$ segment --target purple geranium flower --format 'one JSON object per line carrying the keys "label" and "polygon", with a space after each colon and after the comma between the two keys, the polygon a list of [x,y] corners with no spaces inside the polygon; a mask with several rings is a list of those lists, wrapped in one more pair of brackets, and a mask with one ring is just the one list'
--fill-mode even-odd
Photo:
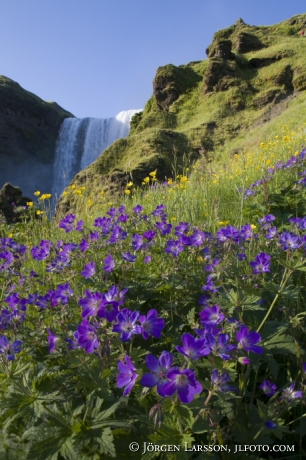
{"label": "purple geranium flower", "polygon": [[291,232],[284,232],[280,234],[279,239],[279,243],[283,246],[283,250],[294,249],[298,248],[301,244],[301,241],[299,236]]}
{"label": "purple geranium flower", "polygon": [[270,429],[273,429],[277,427],[278,426],[277,423],[276,423],[272,421],[266,421],[265,424],[266,427]]}
{"label": "purple geranium flower", "polygon": [[158,312],[157,314],[157,310],[153,309],[146,314],[148,315],[142,315],[139,317],[139,321],[141,324],[141,332],[144,339],[146,340],[150,337],[148,336],[151,335],[154,337],[159,339],[161,336],[162,329],[164,328],[165,324],[164,319],[160,318],[157,318]]}
{"label": "purple geranium flower", "polygon": [[84,348],[87,353],[90,354],[94,352],[94,349],[99,347],[99,342],[96,334],[96,330],[86,319],[82,321],[82,322],[78,327],[77,332],[78,330],[78,342],[81,347]]}
{"label": "purple geranium flower", "polygon": [[218,369],[214,369],[211,374],[211,380],[217,389],[222,392],[231,391],[235,390],[234,388],[229,385],[227,385],[227,382],[230,381],[230,376],[227,372],[221,373]]}
{"label": "purple geranium flower", "polygon": [[17,340],[12,343],[10,343],[9,339],[5,336],[0,336],[0,355],[4,354],[8,360],[13,361],[15,358],[15,354],[20,352],[22,347],[22,343],[23,343],[21,340]]}
{"label": "purple geranium flower", "polygon": [[215,275],[213,274],[212,274],[208,276],[206,280],[206,285],[202,286],[202,290],[211,292],[212,293],[217,293],[217,291],[220,288],[215,286],[212,280]]}
{"label": "purple geranium flower", "polygon": [[213,326],[217,324],[218,324],[224,320],[224,316],[222,312],[221,313],[220,308],[218,305],[214,305],[211,307],[207,307],[202,310],[199,314],[199,315],[201,319],[201,324],[204,326]]}
{"label": "purple geranium flower", "polygon": [[56,343],[59,339],[60,338],[55,335],[55,333],[54,335],[50,329],[47,329],[48,333],[48,337],[49,349],[50,355],[55,349]]}
{"label": "purple geranium flower", "polygon": [[262,252],[256,256],[255,260],[250,262],[250,266],[253,267],[253,273],[256,274],[267,272],[270,272],[270,268],[269,270],[270,264],[271,256],[263,252]]}
{"label": "purple geranium flower", "polygon": [[136,255],[133,255],[129,252],[122,252],[122,255],[123,259],[129,262],[135,262],[136,258]]}
{"label": "purple geranium flower", "polygon": [[182,245],[180,241],[176,240],[168,240],[167,243],[167,247],[166,245],[165,252],[166,252],[173,255],[175,257],[177,257],[179,253],[183,251],[184,250],[184,246]]}
{"label": "purple geranium flower", "polygon": [[132,312],[129,308],[124,308],[117,316],[117,323],[113,327],[113,332],[121,333],[120,339],[124,342],[128,341],[134,334],[141,334],[141,327],[135,324],[138,319],[140,313],[137,311]]}
{"label": "purple geranium flower", "polygon": [[119,373],[117,376],[117,387],[120,388],[125,387],[124,389],[123,396],[128,396],[132,389],[135,384],[138,374],[135,372],[136,370],[129,356],[125,355],[124,361],[119,361],[118,365],[118,369]]}
{"label": "purple geranium flower", "polygon": [[146,357],[146,365],[153,373],[143,375],[140,384],[147,387],[153,387],[157,385],[157,391],[159,395],[164,397],[165,395],[162,390],[163,385],[168,382],[166,375],[168,371],[171,367],[173,362],[173,358],[172,354],[164,350],[161,354],[159,359],[152,354],[148,354]]}
{"label": "purple geranium flower", "polygon": [[79,305],[83,308],[82,317],[82,318],[86,318],[88,316],[95,316],[98,310],[101,306],[103,301],[103,296],[102,294],[98,292],[93,292],[92,294],[89,290],[85,290],[85,297],[79,299]]}
{"label": "purple geranium flower", "polygon": [[292,382],[290,386],[282,391],[282,396],[280,397],[288,402],[291,402],[295,400],[296,399],[301,399],[303,395],[302,391],[294,391],[295,383],[296,382]]}
{"label": "purple geranium flower", "polygon": [[177,368],[173,368],[168,371],[166,376],[169,381],[163,385],[161,389],[162,393],[166,396],[171,396],[177,391],[179,399],[184,403],[189,403],[194,399],[195,395],[201,393],[203,388],[200,382],[196,380],[196,376],[193,370],[189,369],[185,369],[181,370]]}
{"label": "purple geranium flower", "polygon": [[207,345],[212,352],[218,355],[223,359],[228,361],[231,357],[229,353],[233,351],[237,348],[236,346],[232,344],[228,344],[229,337],[228,334],[220,334],[216,336],[212,334],[207,334],[206,339]]}
{"label": "purple geranium flower", "polygon": [[93,276],[96,272],[95,264],[94,262],[90,262],[90,263],[86,265],[81,273],[82,276],[86,279],[87,279]]}
{"label": "purple geranium flower", "polygon": [[108,272],[112,272],[114,270],[115,266],[115,262],[110,253],[104,260],[104,271]]}
{"label": "purple geranium flower", "polygon": [[273,383],[268,380],[264,380],[262,384],[260,386],[261,390],[263,391],[266,396],[270,397],[274,395],[277,389],[277,388],[276,384]]}
{"label": "purple geranium flower", "polygon": [[239,343],[246,351],[251,351],[255,353],[259,354],[263,353],[263,348],[257,345],[256,344],[261,341],[261,337],[259,333],[255,332],[249,332],[248,328],[244,326],[243,325],[237,333],[236,336]]}
{"label": "purple geranium flower", "polygon": [[195,360],[207,355],[210,354],[210,350],[207,347],[205,338],[194,338],[190,333],[184,333],[182,337],[183,346],[176,346],[176,349],[181,353],[186,356],[190,359]]}

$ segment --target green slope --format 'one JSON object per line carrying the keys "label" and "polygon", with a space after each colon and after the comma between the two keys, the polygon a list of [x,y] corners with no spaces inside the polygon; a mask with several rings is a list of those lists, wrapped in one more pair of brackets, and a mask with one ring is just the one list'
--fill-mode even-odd
{"label": "green slope", "polygon": [[[176,67],[171,64],[158,68],[153,84],[153,95],[147,103],[143,112],[134,116],[129,137],[115,142],[92,164],[73,179],[72,186],[86,186],[86,195],[93,201],[100,191],[113,195],[119,193],[131,178],[136,185],[151,171],[157,169],[157,177],[162,180],[173,175],[173,161],[177,162],[177,173],[185,160],[192,161],[207,153],[213,160],[228,161],[233,152],[251,148],[284,123],[291,126],[306,119],[306,38],[300,37],[297,32],[306,27],[306,14],[302,14],[272,26],[249,26],[239,19],[233,26],[215,33],[211,44],[206,51],[208,59]],[[77,204],[77,195],[67,193],[59,200],[58,213],[74,210]]]}

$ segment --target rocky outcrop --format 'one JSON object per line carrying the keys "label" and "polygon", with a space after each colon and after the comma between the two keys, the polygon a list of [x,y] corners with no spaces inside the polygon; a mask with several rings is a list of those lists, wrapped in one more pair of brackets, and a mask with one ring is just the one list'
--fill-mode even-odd
{"label": "rocky outcrop", "polygon": [[72,113],[67,112],[54,102],[45,102],[32,93],[25,90],[17,83],[6,77],[0,75],[0,188],[6,181],[20,187],[26,195],[32,196],[35,191],[42,188],[45,194],[51,191],[55,145],[59,129],[63,120],[68,117],[73,117]]}
{"label": "rocky outcrop", "polygon": [[162,67],[159,67],[153,82],[153,95],[159,110],[168,111],[170,106],[179,98],[179,96],[196,85],[201,79],[193,70],[190,66],[181,66],[177,67],[171,64]]}
{"label": "rocky outcrop", "polygon": [[6,223],[10,224],[12,223],[16,223],[22,220],[18,212],[18,208],[27,207],[27,202],[31,202],[31,199],[24,197],[20,188],[12,186],[10,183],[5,183],[0,192],[0,215],[4,216]]}
{"label": "rocky outcrop", "polygon": [[253,51],[257,51],[265,47],[265,46],[258,37],[254,34],[246,32],[239,32],[237,36],[236,37],[234,45],[237,52],[242,54],[247,53]]}

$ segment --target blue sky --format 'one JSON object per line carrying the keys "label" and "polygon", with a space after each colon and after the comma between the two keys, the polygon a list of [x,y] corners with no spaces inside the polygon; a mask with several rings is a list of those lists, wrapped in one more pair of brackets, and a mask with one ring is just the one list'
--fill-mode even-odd
{"label": "blue sky", "polygon": [[231,25],[240,17],[246,22],[253,25],[271,25],[306,11],[304,0],[117,0],[2,0],[0,22],[0,73],[16,81],[24,88],[34,93],[43,99],[55,101],[78,117],[111,117],[123,110],[142,108],[152,94],[152,82],[157,68],[168,63],[176,65],[185,64],[191,61],[206,59],[205,49],[211,43],[213,32]]}

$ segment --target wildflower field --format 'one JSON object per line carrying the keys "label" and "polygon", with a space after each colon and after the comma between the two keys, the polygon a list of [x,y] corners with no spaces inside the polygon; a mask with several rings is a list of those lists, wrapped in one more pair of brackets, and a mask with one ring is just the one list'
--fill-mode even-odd
{"label": "wildflower field", "polygon": [[86,185],[79,190],[72,186],[66,193],[77,194],[78,212],[47,220],[49,193],[39,191],[25,209],[15,209],[23,221],[14,225],[1,224],[0,253],[1,298],[0,327],[0,457],[4,460],[95,460],[113,458],[150,459],[302,459],[306,457],[305,439],[306,431],[306,332],[305,328],[306,216],[305,194],[306,178],[306,142],[305,125],[294,130],[285,127],[270,140],[263,142],[252,152],[242,152],[219,164],[206,158],[195,164],[175,165],[173,177],[159,183],[153,170],[138,188],[130,181],[121,200],[109,201],[102,189],[94,201],[86,196]]}

